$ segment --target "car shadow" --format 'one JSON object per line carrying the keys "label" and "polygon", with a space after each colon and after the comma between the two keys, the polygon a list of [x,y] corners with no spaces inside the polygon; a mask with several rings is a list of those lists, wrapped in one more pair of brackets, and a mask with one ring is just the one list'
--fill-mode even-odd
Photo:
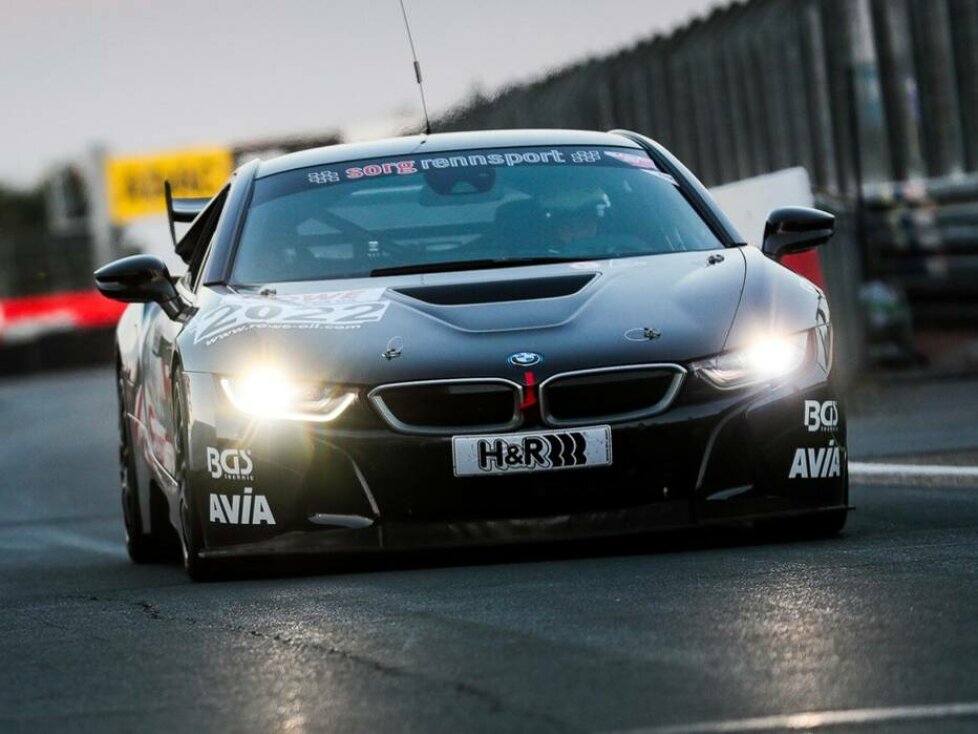
{"label": "car shadow", "polygon": [[529,542],[507,545],[388,551],[377,553],[340,553],[312,556],[290,556],[232,561],[222,569],[220,580],[247,580],[326,576],[412,570],[486,566],[636,556],[645,556],[705,552],[733,548],[804,543],[832,543],[841,540],[845,533],[837,538],[817,539],[757,530],[748,524],[654,532],[648,534],[566,541]]}

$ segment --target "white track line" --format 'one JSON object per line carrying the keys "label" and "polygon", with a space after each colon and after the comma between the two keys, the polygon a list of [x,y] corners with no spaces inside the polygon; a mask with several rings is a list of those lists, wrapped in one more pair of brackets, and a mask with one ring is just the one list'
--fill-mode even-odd
{"label": "white track line", "polygon": [[849,474],[856,477],[884,477],[893,476],[916,477],[967,477],[978,478],[978,467],[972,466],[942,465],[918,465],[883,463],[849,462]]}
{"label": "white track line", "polygon": [[60,528],[44,528],[34,532],[35,536],[51,542],[52,544],[100,554],[118,557],[123,557],[127,555],[124,544],[120,541],[116,542],[105,541]]}
{"label": "white track line", "polygon": [[788,731],[810,730],[840,726],[865,725],[894,722],[978,717],[978,701],[932,705],[826,711],[729,720],[698,722],[688,724],[623,730],[617,734],[737,734],[745,732]]}

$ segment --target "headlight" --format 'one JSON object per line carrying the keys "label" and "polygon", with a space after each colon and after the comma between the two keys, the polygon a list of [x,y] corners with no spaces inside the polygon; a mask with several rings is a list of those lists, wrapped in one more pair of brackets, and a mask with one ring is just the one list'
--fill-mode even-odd
{"label": "headlight", "polygon": [[258,417],[319,422],[329,422],[341,415],[356,399],[357,393],[349,389],[326,384],[295,381],[282,371],[272,368],[257,368],[237,377],[220,379],[223,390],[232,404],[241,411]]}
{"label": "headlight", "polygon": [[746,348],[731,351],[694,363],[691,369],[720,389],[732,389],[779,378],[794,372],[804,364],[809,351],[810,331],[787,336],[763,338]]}

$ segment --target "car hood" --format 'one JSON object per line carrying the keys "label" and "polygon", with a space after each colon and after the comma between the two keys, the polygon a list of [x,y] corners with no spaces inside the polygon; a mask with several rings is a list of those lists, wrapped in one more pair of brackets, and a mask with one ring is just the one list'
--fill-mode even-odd
{"label": "car hood", "polygon": [[690,252],[567,264],[309,283],[277,284],[273,295],[244,294],[221,288],[202,290],[196,312],[179,337],[185,370],[232,374],[259,363],[277,362],[298,376],[364,385],[449,377],[522,377],[523,368],[510,365],[507,358],[517,352],[533,352],[543,359],[532,369],[539,380],[560,372],[585,368],[664,362],[684,362],[721,351],[738,307],[745,280],[745,258],[738,247],[721,252]]}

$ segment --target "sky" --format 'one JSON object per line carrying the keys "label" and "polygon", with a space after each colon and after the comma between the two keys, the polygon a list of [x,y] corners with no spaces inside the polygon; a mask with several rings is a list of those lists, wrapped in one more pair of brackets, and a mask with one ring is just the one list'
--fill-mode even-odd
{"label": "sky", "polygon": [[[0,182],[23,186],[33,185],[54,166],[80,158],[95,143],[117,153],[139,153],[185,146],[240,142],[270,136],[346,129],[366,137],[392,116],[421,113],[398,0],[90,0],[0,0]],[[670,30],[728,0],[405,0],[433,117],[455,105],[477,88],[489,93],[512,81],[527,80],[590,55],[609,53],[645,37]]]}

